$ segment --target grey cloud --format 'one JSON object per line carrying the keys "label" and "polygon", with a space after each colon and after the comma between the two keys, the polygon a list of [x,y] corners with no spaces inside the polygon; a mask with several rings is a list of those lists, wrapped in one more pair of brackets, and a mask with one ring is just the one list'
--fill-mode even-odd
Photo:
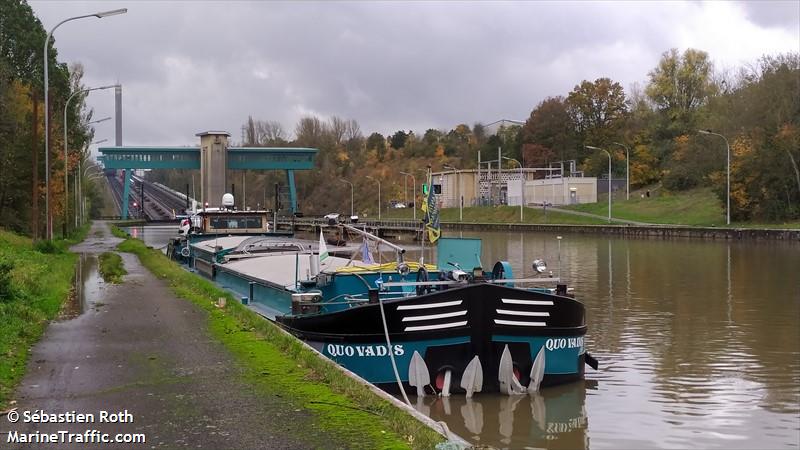
{"label": "grey cloud", "polygon": [[[800,23],[800,3],[796,0],[759,0],[757,1],[742,1],[741,3],[748,17],[756,24],[771,27],[782,27],[797,33]],[[800,42],[797,46],[800,47]]]}
{"label": "grey cloud", "polygon": [[[676,45],[676,28],[702,8],[702,4],[669,2],[551,2],[196,2],[64,3],[31,2],[34,10],[48,27],[66,16],[128,5],[128,15],[65,25],[56,35],[62,61],[81,60],[86,66],[86,85],[119,80],[124,86],[125,144],[167,145],[196,144],[194,133],[207,128],[228,129],[236,139],[247,116],[280,121],[288,131],[305,112],[356,119],[365,133],[376,131],[387,133],[400,129],[450,128],[459,123],[487,122],[503,118],[526,118],[534,106],[548,96],[564,95],[582,80],[608,76],[626,86],[643,80],[665,50]],[[113,97],[97,95],[89,98],[99,117],[113,114]],[[97,134],[114,135],[106,124]]]}

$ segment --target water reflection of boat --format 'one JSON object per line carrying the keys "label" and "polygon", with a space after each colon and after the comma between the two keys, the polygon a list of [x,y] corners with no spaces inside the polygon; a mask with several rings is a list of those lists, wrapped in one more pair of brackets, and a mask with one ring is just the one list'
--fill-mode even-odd
{"label": "water reflection of boat", "polygon": [[484,395],[467,399],[463,396],[418,398],[414,408],[438,421],[444,421],[453,432],[467,439],[476,445],[483,445],[500,448],[556,448],[588,449],[587,425],[588,419],[585,406],[586,390],[592,387],[590,381],[580,381],[543,390],[536,394],[524,396]]}

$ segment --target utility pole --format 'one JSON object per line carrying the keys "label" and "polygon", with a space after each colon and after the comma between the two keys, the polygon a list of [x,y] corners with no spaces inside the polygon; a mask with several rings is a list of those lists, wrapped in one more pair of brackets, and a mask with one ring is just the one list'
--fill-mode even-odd
{"label": "utility pole", "polygon": [[39,238],[39,213],[38,202],[39,194],[38,190],[39,186],[38,173],[38,154],[37,150],[38,138],[38,100],[35,88],[33,88],[31,96],[33,105],[32,116],[32,197],[31,224],[31,233],[34,242]]}

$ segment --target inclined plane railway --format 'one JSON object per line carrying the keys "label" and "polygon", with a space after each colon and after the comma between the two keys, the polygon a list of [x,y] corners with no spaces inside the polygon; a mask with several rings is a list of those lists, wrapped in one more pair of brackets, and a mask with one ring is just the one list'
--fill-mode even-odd
{"label": "inclined plane railway", "polygon": [[[145,178],[133,175],[128,198],[128,210],[130,218],[141,218],[150,221],[168,221],[175,220],[176,216],[185,215],[187,208],[191,208],[191,198],[162,184],[145,180]],[[112,191],[114,201],[118,211],[122,211],[123,194],[122,175],[119,173],[106,175]]]}

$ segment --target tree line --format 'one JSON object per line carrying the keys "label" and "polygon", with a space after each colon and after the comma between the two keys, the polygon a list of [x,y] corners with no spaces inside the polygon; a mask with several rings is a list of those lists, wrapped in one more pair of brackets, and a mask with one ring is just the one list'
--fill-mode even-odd
{"label": "tree line", "polygon": [[[68,161],[64,159],[64,132],[63,113],[66,101],[72,93],[85,89],[81,82],[84,70],[80,64],[70,66],[58,61],[54,38],[50,40],[48,47],[49,109],[43,104],[44,46],[47,33],[27,2],[20,0],[0,0],[0,224],[5,228],[37,237],[44,236],[47,220],[44,216],[45,178],[44,131],[44,114],[50,114],[50,210],[54,230],[64,229],[74,219],[74,188],[70,186],[70,201],[64,202],[64,183],[65,169],[70,175],[71,185],[79,164],[87,161],[87,147],[94,135],[89,124],[93,112],[87,111],[83,95],[76,95],[69,104],[67,111]],[[84,180],[84,192],[93,199],[98,195],[91,182]],[[100,202],[94,201],[92,205],[97,206]],[[65,222],[68,213],[70,220]]]}

